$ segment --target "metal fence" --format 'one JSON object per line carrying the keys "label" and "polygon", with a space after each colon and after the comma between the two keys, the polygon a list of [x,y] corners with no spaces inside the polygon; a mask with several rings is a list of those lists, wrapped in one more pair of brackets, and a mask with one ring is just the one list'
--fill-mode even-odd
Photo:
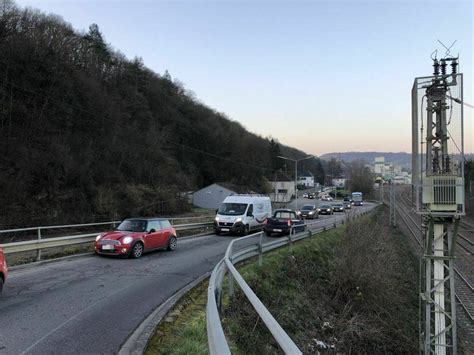
{"label": "metal fence", "polygon": [[[327,220],[329,224],[312,229],[318,222],[306,223],[307,230],[296,234],[292,231],[288,236],[271,241],[263,243],[263,232],[232,240],[227,249],[224,258],[220,260],[213,270],[209,280],[206,316],[209,351],[213,355],[231,354],[221,323],[219,313],[223,291],[222,287],[224,282],[225,275],[228,274],[228,292],[231,297],[234,292],[234,281],[236,282],[283,351],[287,354],[301,354],[300,350],[258,298],[234,266],[239,262],[258,255],[258,264],[261,265],[264,253],[288,244],[291,251],[294,242],[336,227],[344,223],[344,216],[337,216]],[[257,242],[234,252],[235,244],[257,238]],[[368,209],[364,209],[360,214],[354,214],[352,218],[359,217],[363,214],[367,213]]]}
{"label": "metal fence", "polygon": [[[37,252],[36,261],[41,260],[41,250],[56,247],[62,247],[91,242],[95,241],[95,237],[104,230],[87,233],[44,238],[44,230],[50,230],[77,229],[85,227],[106,226],[114,227],[122,221],[112,221],[106,222],[67,225],[45,226],[0,230],[0,235],[25,232],[30,232],[34,231],[36,237],[34,240],[30,240],[0,244],[6,254],[35,251]],[[199,223],[177,224],[172,226],[178,231],[192,230],[202,228],[207,228],[212,227],[213,222],[201,222]],[[168,219],[171,221],[199,219],[204,217],[189,217],[185,218],[180,218]]]}

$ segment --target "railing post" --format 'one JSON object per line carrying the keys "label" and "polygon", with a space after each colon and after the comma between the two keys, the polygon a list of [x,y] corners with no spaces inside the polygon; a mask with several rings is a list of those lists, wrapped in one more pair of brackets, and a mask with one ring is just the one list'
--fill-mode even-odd
{"label": "railing post", "polygon": [[[232,297],[233,297],[234,293],[234,290],[233,277],[230,271],[228,273],[228,288],[229,296]],[[233,264],[232,262],[233,246],[232,246],[230,250],[229,257],[229,261]]]}
{"label": "railing post", "polygon": [[259,253],[258,266],[262,266],[263,252],[262,242],[263,236],[263,232],[260,233],[259,244]]}
{"label": "railing post", "polygon": [[292,234],[293,232],[294,234],[295,229],[290,227],[289,240],[289,250],[291,254],[293,251]]}
{"label": "railing post", "polygon": [[38,228],[37,231],[38,248],[37,252],[36,261],[40,261],[41,259],[41,252],[42,250],[38,247],[40,246],[39,243],[41,240],[41,228]]}

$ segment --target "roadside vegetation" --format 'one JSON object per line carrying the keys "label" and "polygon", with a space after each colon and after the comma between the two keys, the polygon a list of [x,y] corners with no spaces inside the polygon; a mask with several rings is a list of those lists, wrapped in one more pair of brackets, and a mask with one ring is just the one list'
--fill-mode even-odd
{"label": "roadside vegetation", "polygon": [[[255,292],[304,353],[416,353],[418,348],[418,331],[417,262],[407,243],[406,237],[397,230],[387,226],[388,216],[384,207],[380,207],[377,211],[361,219],[354,220],[342,228],[325,232],[295,244],[291,253],[286,247],[264,255],[262,268],[252,260],[240,266],[239,270]],[[205,315],[205,308],[207,300],[207,283],[195,289],[184,298],[159,327],[146,353],[170,354],[208,354]],[[280,349],[240,290],[236,291],[234,299],[230,303],[225,285],[221,317],[226,335],[234,354],[266,354],[281,353]]]}
{"label": "roadside vegetation", "polygon": [[171,354],[188,355],[186,354],[201,355],[208,354],[207,336],[206,327],[205,310],[207,302],[207,294],[208,280],[201,283],[186,294],[168,314],[159,325],[145,352],[146,355],[163,354]]}
{"label": "roadside vegetation", "polygon": [[[260,269],[255,265],[249,265],[241,269],[242,274],[255,292],[285,330],[304,353],[416,353],[418,346],[418,331],[417,262],[410,250],[404,235],[387,226],[388,217],[385,208],[379,208],[377,212],[361,219],[350,223],[343,229],[319,235],[313,239],[296,244],[293,253],[283,249],[264,259],[264,265]],[[223,310],[225,332],[232,343],[234,352],[238,354],[255,353],[269,354],[282,352],[242,293],[237,291],[234,302],[229,302],[229,306]]]}

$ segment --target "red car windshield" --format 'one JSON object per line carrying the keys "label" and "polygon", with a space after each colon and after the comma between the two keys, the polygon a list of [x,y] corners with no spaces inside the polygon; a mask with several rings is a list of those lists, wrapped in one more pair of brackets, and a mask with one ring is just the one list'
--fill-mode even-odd
{"label": "red car windshield", "polygon": [[147,225],[147,221],[141,220],[124,220],[117,228],[118,231],[142,232],[145,232],[146,230]]}

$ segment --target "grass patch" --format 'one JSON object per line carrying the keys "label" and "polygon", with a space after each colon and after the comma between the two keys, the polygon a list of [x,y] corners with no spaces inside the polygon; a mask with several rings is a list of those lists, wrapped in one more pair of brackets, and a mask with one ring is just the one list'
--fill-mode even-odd
{"label": "grass patch", "polygon": [[208,280],[204,281],[187,293],[167,315],[157,328],[145,352],[146,355],[157,354],[208,354],[208,348],[205,313],[207,301],[207,294]]}

